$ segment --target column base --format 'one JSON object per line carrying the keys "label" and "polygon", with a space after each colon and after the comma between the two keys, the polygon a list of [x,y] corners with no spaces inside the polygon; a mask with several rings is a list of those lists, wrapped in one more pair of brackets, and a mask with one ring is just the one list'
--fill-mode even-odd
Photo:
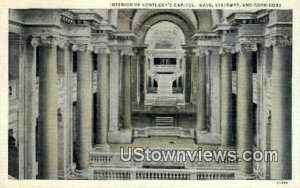
{"label": "column base", "polygon": [[132,137],[133,133],[132,135],[133,130],[131,129],[121,129],[123,130],[115,131],[109,131],[108,134],[108,143],[132,143]]}
{"label": "column base", "polygon": [[206,131],[203,131],[195,130],[196,138],[196,144],[221,144],[221,141],[220,134],[215,133]]}
{"label": "column base", "polygon": [[73,164],[72,167],[72,172],[69,178],[68,176],[68,179],[80,179],[84,180],[91,179],[91,175],[89,167],[88,169],[81,169],[83,170],[76,169],[76,164]]}
{"label": "column base", "polygon": [[96,144],[94,148],[96,151],[106,151],[106,152],[110,151],[110,146],[107,144]]}

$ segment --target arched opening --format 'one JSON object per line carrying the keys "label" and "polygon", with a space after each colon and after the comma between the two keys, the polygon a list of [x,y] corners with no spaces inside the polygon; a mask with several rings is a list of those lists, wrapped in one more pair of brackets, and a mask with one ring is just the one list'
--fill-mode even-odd
{"label": "arched opening", "polygon": [[179,26],[169,21],[161,21],[151,26],[146,34],[144,43],[148,45],[148,47],[145,52],[146,61],[148,65],[145,69],[145,78],[148,78],[148,84],[144,84],[148,87],[145,88],[145,105],[156,106],[156,105],[163,106],[175,106],[184,104],[184,84],[185,64],[184,49],[182,49],[182,45],[185,44],[185,37],[183,32]]}

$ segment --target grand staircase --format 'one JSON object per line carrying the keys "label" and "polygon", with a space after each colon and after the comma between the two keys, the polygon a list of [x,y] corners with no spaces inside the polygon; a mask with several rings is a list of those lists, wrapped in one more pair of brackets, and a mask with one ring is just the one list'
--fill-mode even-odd
{"label": "grand staircase", "polygon": [[154,122],[155,126],[174,126],[174,117],[162,116],[156,116]]}

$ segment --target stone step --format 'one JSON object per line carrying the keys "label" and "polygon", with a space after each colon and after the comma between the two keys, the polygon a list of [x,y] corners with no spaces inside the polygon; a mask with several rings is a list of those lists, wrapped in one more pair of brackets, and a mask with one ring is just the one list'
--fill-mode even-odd
{"label": "stone step", "polygon": [[174,126],[174,117],[161,117],[157,116],[159,117],[155,117],[155,126]]}
{"label": "stone step", "polygon": [[173,119],[157,119],[154,121],[159,122],[173,122]]}

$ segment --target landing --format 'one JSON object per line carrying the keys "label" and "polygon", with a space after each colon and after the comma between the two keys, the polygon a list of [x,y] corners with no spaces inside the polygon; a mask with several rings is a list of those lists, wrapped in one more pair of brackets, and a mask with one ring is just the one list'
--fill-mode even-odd
{"label": "landing", "polygon": [[200,146],[204,152],[205,149],[206,150],[218,150],[219,146],[220,145],[209,145],[207,144],[203,145],[195,144],[195,140],[187,138],[169,137],[150,137],[148,138],[138,138],[134,139],[133,143],[127,144],[110,144],[110,151],[113,152],[118,152],[120,151],[120,147],[124,147],[125,150],[129,147],[155,148],[177,149],[182,149],[197,150]]}

